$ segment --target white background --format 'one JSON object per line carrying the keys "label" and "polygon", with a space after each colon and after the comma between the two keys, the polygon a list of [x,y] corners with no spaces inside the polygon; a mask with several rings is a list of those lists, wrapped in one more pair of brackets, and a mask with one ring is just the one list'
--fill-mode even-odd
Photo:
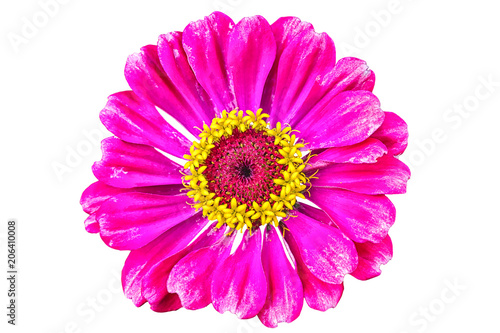
{"label": "white background", "polygon": [[[391,230],[394,247],[394,259],[384,267],[381,277],[365,282],[346,277],[344,294],[337,308],[323,313],[304,307],[299,318],[291,324],[281,324],[275,332],[382,332],[386,333],[447,332],[499,332],[499,231],[499,174],[500,82],[499,9],[492,0],[461,1],[401,0],[328,1],[212,0],[182,1],[66,0],[39,30],[15,48],[8,38],[14,34],[21,36],[24,22],[44,19],[39,1],[2,1],[0,8],[1,36],[0,137],[1,222],[0,253],[2,272],[6,270],[5,224],[11,217],[19,220],[19,292],[18,327],[12,328],[6,322],[7,285],[4,277],[0,282],[1,331],[38,332],[262,332],[268,330],[256,320],[240,321],[232,314],[219,314],[211,306],[195,312],[184,310],[163,314],[153,313],[146,305],[138,309],[123,296],[117,276],[128,253],[111,250],[95,235],[86,233],[82,224],[86,216],[79,206],[80,193],[94,180],[91,164],[100,158],[100,146],[88,140],[84,133],[105,132],[97,117],[109,94],[128,89],[123,73],[126,57],[146,44],[155,43],[158,35],[177,30],[217,9],[222,9],[236,21],[245,16],[261,14],[271,23],[281,16],[295,15],[314,24],[316,31],[326,31],[336,42],[338,58],[349,55],[365,59],[377,75],[375,90],[384,110],[396,112],[409,123],[410,143],[404,158],[413,172],[406,195],[392,197],[398,211],[396,223]],[[54,168],[59,162],[70,170],[58,176]],[[86,154],[70,155],[86,149]]]}

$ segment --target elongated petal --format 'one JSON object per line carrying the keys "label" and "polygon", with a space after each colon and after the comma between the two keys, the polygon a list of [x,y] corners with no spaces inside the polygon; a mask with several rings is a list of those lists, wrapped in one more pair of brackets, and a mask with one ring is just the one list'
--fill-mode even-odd
{"label": "elongated petal", "polygon": [[364,141],[378,129],[384,120],[384,113],[380,108],[380,104],[377,98],[371,92],[362,91],[350,91],[341,93],[329,101],[322,100],[302,119],[295,128],[301,132],[300,137],[309,143],[307,147],[311,149],[348,146]]}
{"label": "elongated petal", "polygon": [[229,37],[234,26],[233,20],[224,14],[219,12],[215,12],[201,20],[192,22],[183,30],[183,46],[187,56],[189,63],[193,70],[197,79],[211,98],[215,105],[219,113],[223,110],[231,111],[237,106],[234,94],[233,85],[230,78],[226,61],[226,57],[228,51]]}
{"label": "elongated petal", "polygon": [[267,281],[267,296],[266,301],[262,309],[258,314],[259,318],[264,325],[268,327],[277,327],[279,322],[291,322],[297,318],[301,311],[303,303],[303,295],[302,284],[297,272],[292,266],[286,255],[277,233],[273,227],[266,228],[262,252],[262,262]]}
{"label": "elongated petal", "polygon": [[370,241],[376,243],[381,242],[387,235],[389,229],[393,224],[395,220],[395,207],[387,197],[383,195],[370,195],[362,194],[341,189],[314,187],[310,191],[311,195],[310,200],[326,212],[344,234],[352,240],[356,242],[361,242]]}
{"label": "elongated petal", "polygon": [[321,209],[312,206],[305,203],[300,203],[296,205],[296,210],[311,218],[315,220],[334,227],[338,228],[327,213]]}
{"label": "elongated petal", "polygon": [[313,30],[313,26],[309,23],[303,22],[297,17],[281,17],[271,25],[271,27],[276,43],[276,55],[273,66],[269,74],[264,88],[261,106],[266,113],[270,114],[272,102],[273,102],[276,90],[276,84],[279,64],[281,56],[285,48],[287,47],[291,40],[299,34],[306,30]]}
{"label": "elongated petal", "polygon": [[298,36],[305,31],[313,31],[314,29],[312,23],[302,21],[297,17],[288,16],[290,17],[282,17],[277,19],[271,26],[274,37],[276,42],[277,50],[277,60],[293,39]]}
{"label": "elongated petal", "polygon": [[391,156],[385,156],[380,158],[376,163],[358,164],[345,163],[341,164],[333,164],[321,169],[314,175],[318,178],[311,181],[311,185],[317,187],[329,187],[340,188],[360,193],[369,194],[401,194],[406,192],[406,186],[407,182],[410,177],[410,170],[404,163]]}
{"label": "elongated petal", "polygon": [[170,298],[180,299],[178,295],[174,293],[169,293],[167,289],[167,281],[171,271],[175,264],[189,253],[198,249],[213,245],[213,244],[224,236],[225,228],[216,229],[215,227],[216,223],[214,223],[209,228],[205,230],[203,234],[196,238],[196,240],[187,247],[178,252],[163,258],[154,264],[142,280],[142,294],[151,305],[151,308],[155,311],[161,311],[159,312],[169,311],[168,309],[164,309],[163,304]]}
{"label": "elongated petal", "polygon": [[234,253],[225,259],[215,270],[211,286],[212,302],[214,307],[218,312],[223,313],[229,311],[237,315],[238,318],[243,319],[251,318],[258,314],[264,305],[267,293],[267,284],[261,261],[261,234],[260,229],[256,229],[251,236],[246,230],[242,242]]}
{"label": "elongated petal", "polygon": [[337,229],[314,220],[299,212],[293,212],[298,217],[291,217],[284,223],[293,236],[299,248],[300,254],[306,266],[316,277],[325,282],[329,283],[338,284],[342,283],[345,275],[354,271],[357,265],[357,254],[353,242],[346,237]]}
{"label": "elongated petal", "polygon": [[408,144],[408,127],[405,121],[399,116],[392,112],[385,112],[385,118],[382,124],[372,136],[372,137],[381,141],[386,145],[390,153],[394,155],[398,155],[402,154],[405,150]]}
{"label": "elongated petal", "polygon": [[375,277],[381,274],[380,266],[388,263],[392,258],[393,252],[392,242],[388,234],[380,243],[373,243],[369,242],[361,243],[356,243],[356,247],[359,258],[358,268],[350,274],[359,280],[367,280]]}
{"label": "elongated petal", "polygon": [[375,82],[375,75],[369,68],[365,61],[354,57],[346,57],[340,59],[336,64],[331,74],[328,92],[331,95],[336,95],[345,91],[365,90],[370,92],[373,90]]}
{"label": "elongated petal", "polygon": [[285,123],[289,122],[295,115],[309,94],[316,81],[322,79],[324,74],[329,72],[334,66],[335,62],[335,49],[334,44],[330,37],[324,33],[320,34],[308,29],[292,40],[284,50],[279,61],[276,85],[275,94],[272,106],[270,121],[273,125],[278,121]]}
{"label": "elongated petal", "polygon": [[138,52],[133,54],[128,57],[125,69],[125,76],[129,85],[138,96],[149,101],[171,116],[184,126],[184,127],[195,136],[200,132],[193,127],[200,126],[203,122],[210,123],[211,120],[204,111],[198,109],[198,105],[193,105],[192,99],[187,99],[179,89],[170,79],[165,72],[160,62],[158,55],[158,47],[155,45],[147,45]]}
{"label": "elongated petal", "polygon": [[[361,243],[354,242],[358,256],[358,265],[355,271],[350,274],[361,280],[371,279],[381,274],[380,266],[389,262],[392,257],[392,243],[388,234],[380,243],[365,242]],[[316,220],[337,228],[335,224],[327,214],[322,210],[303,203],[297,206],[297,210]]]}
{"label": "elongated petal", "polygon": [[91,215],[85,220],[84,224],[88,233],[98,233],[100,229],[98,221],[96,219],[97,213],[103,202],[118,194],[128,192],[139,192],[166,195],[181,195],[180,190],[185,187],[181,185],[168,185],[160,186],[142,187],[126,189],[112,187],[105,184],[105,183],[99,181],[90,185],[83,193],[80,202],[84,211]]}
{"label": "elongated petal", "polygon": [[110,137],[102,141],[102,159],[94,164],[92,168],[94,174],[96,178],[108,185],[115,187],[123,188],[175,184],[181,184],[181,173],[182,167],[169,159],[150,146],[127,143],[116,138]]}
{"label": "elongated petal", "polygon": [[307,166],[304,171],[320,169],[324,168],[334,163],[352,163],[356,164],[363,163],[375,163],[377,159],[387,153],[387,148],[382,142],[375,139],[369,138],[361,142],[350,146],[328,148],[317,155],[310,158]]}
{"label": "elongated petal", "polygon": [[301,253],[297,244],[291,233],[285,231],[285,239],[295,259],[298,273],[302,282],[303,288],[303,295],[308,305],[313,309],[321,311],[325,311],[328,309],[336,307],[343,293],[343,284],[333,284],[325,282],[319,279],[308,269],[301,256]]}
{"label": "elongated petal", "polygon": [[82,208],[86,213],[91,214],[97,211],[103,203],[111,197],[118,194],[128,191],[128,189],[117,188],[107,185],[101,181],[97,181],[92,184],[88,187],[85,190],[82,194],[80,201]]}
{"label": "elongated petal", "polygon": [[167,288],[170,293],[175,293],[179,296],[183,306],[187,309],[194,310],[202,308],[211,303],[211,287],[213,272],[220,262],[226,259],[230,252],[236,233],[233,233],[233,237],[225,237],[215,244],[192,252],[180,260],[173,268],[169,276],[167,284]]}
{"label": "elongated petal", "polygon": [[330,100],[334,97],[342,92],[360,90],[372,91],[375,83],[375,75],[368,67],[365,61],[355,58],[348,57],[340,59],[330,71],[329,73],[325,73],[321,80],[316,81],[304,102],[293,118],[294,119],[290,119],[290,124],[293,128],[319,101],[323,99]]}
{"label": "elongated petal", "polygon": [[84,222],[85,230],[90,233],[99,233],[100,230],[98,221],[96,219],[96,213],[91,213]]}
{"label": "elongated petal", "polygon": [[169,229],[160,236],[145,246],[139,249],[131,251],[128,256],[122,271],[122,283],[124,292],[127,298],[131,299],[136,306],[140,306],[146,301],[141,292],[142,280],[144,276],[154,264],[163,258],[175,253],[185,248],[208,222],[206,218],[203,218],[201,212]]}
{"label": "elongated petal", "polygon": [[107,129],[121,139],[130,143],[149,145],[156,147],[174,156],[181,157],[185,154],[189,153],[191,142],[164,120],[154,106],[154,105],[140,98],[131,91],[125,91],[110,96],[106,105],[100,114],[100,119]]}
{"label": "elongated petal", "polygon": [[150,306],[151,310],[155,311],[156,312],[166,312],[175,311],[181,308],[182,306],[180,299],[177,294],[168,294],[168,295],[164,297],[158,302]]}
{"label": "elongated petal", "polygon": [[274,62],[276,54],[276,45],[270,25],[262,16],[255,16],[253,17],[244,18],[233,28],[229,41],[227,59],[227,63],[230,76],[234,85],[234,91],[238,107],[242,110],[251,110],[255,111],[260,108],[263,89],[269,72]]}
{"label": "elongated petal", "polygon": [[89,186],[82,194],[80,202],[84,211],[89,214],[96,212],[105,201],[114,196],[122,193],[131,192],[136,192],[165,195],[180,195],[182,194],[180,190],[185,186],[176,184],[175,185],[153,186],[149,187],[123,188],[118,188],[107,185],[101,181],[97,181]]}
{"label": "elongated petal", "polygon": [[130,250],[137,249],[147,244],[167,230],[195,214],[194,209],[189,206],[187,197],[183,196],[168,196],[131,192],[117,195],[111,200],[104,202],[100,209],[97,217],[100,227],[101,238],[110,247],[121,250]]}
{"label": "elongated petal", "polygon": [[[159,37],[158,44],[158,54],[160,62],[165,72],[177,90],[188,103],[194,112],[206,115],[203,119],[212,119],[215,115],[215,106],[208,95],[196,79],[195,75],[190,66],[182,42],[182,32],[170,32]],[[196,125],[201,127],[201,124]]]}

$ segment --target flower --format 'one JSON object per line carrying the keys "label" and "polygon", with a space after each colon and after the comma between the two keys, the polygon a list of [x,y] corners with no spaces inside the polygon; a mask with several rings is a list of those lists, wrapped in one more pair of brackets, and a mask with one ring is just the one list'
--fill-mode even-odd
{"label": "flower", "polygon": [[[379,101],[372,92],[376,78],[364,61],[354,58],[342,58],[336,62],[334,43],[327,34],[314,32],[313,26],[294,17],[282,17],[271,25],[261,16],[244,18],[236,24],[226,15],[216,11],[202,20],[190,23],[183,31],[160,35],[158,45],[148,45],[128,58],[124,74],[132,90],[112,94],[100,115],[101,122],[116,136],[102,140],[103,158],[92,166],[98,180],[83,192],[81,204],[89,216],[85,222],[86,231],[99,234],[110,248],[130,251],[122,272],[123,293],[138,307],[148,301],[153,311],[164,312],[184,308],[194,310],[212,304],[218,312],[230,311],[240,318],[258,317],[268,327],[295,320],[300,314],[305,299],[310,308],[322,311],[335,307],[342,295],[344,276],[349,274],[362,281],[381,274],[380,266],[392,258],[392,244],[387,232],[395,220],[395,208],[386,195],[404,193],[410,174],[408,167],[397,158],[407,147],[407,124],[394,113],[382,111]],[[163,118],[166,113],[189,132],[184,135]],[[240,244],[235,243],[237,233],[243,234]]]}

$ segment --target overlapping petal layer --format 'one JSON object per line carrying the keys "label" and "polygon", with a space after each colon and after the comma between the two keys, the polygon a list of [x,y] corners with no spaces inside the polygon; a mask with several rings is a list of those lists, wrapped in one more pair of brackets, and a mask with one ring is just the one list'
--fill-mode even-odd
{"label": "overlapping petal layer", "polygon": [[154,311],[163,312],[177,310],[171,306],[175,303],[180,309],[181,305],[181,301],[178,295],[174,293],[170,293],[167,289],[167,281],[170,273],[175,264],[187,254],[198,249],[210,246],[223,237],[225,228],[215,229],[215,222],[212,226],[205,230],[203,234],[196,238],[191,244],[180,251],[165,257],[159,259],[156,264],[150,268],[143,278],[141,292],[151,306]]}
{"label": "overlapping petal layer", "polygon": [[284,49],[279,61],[277,72],[276,86],[270,112],[271,117],[270,120],[273,125],[278,121],[286,123],[293,119],[297,112],[307,99],[316,82],[322,80],[324,75],[330,71],[335,65],[335,49],[334,44],[330,37],[324,33],[320,34],[311,29],[305,29],[301,33],[290,40],[288,45]]}
{"label": "overlapping petal layer", "polygon": [[192,95],[180,90],[168,76],[165,72],[160,61],[158,54],[158,46],[154,45],[149,45],[142,48],[140,52],[132,55],[128,58],[125,70],[125,76],[134,93],[157,106],[179,122],[189,131],[196,136],[197,132],[194,128],[204,121],[208,123],[211,119],[202,99],[202,95]]}
{"label": "overlapping petal layer", "polygon": [[[359,279],[364,280],[372,278],[381,274],[380,266],[389,262],[392,258],[392,243],[388,234],[380,243],[365,242],[361,243],[354,242],[358,256],[358,265],[355,271],[351,272],[350,274]],[[298,210],[308,216],[316,220],[331,226],[337,227],[334,222],[325,212],[320,209],[316,208],[304,203],[304,204],[299,205]]]}
{"label": "overlapping petal layer", "polygon": [[125,295],[133,301],[136,306],[144,304],[146,300],[142,294],[142,280],[152,267],[162,259],[180,251],[187,246],[208,221],[199,213],[185,220],[170,229],[166,231],[160,236],[145,246],[139,249],[131,251],[125,263],[122,273],[122,284]]}
{"label": "overlapping petal layer", "polygon": [[116,188],[105,184],[105,183],[99,181],[90,185],[83,193],[80,202],[84,211],[90,215],[85,224],[88,232],[95,233],[99,232],[99,224],[95,218],[98,213],[98,211],[102,204],[109,199],[121,193],[132,192],[137,192],[164,195],[181,195],[181,190],[185,187],[177,184],[173,185],[151,186],[147,187],[125,188]]}
{"label": "overlapping petal layer", "polygon": [[346,91],[328,100],[325,96],[309,113],[294,127],[301,132],[301,138],[305,140],[308,144],[308,149],[314,149],[334,147],[341,147],[356,144],[363,141],[372,135],[380,126],[384,119],[384,113],[380,108],[380,104],[377,98],[369,91]]}
{"label": "overlapping petal layer", "polygon": [[[273,64],[276,54],[276,45],[271,28],[266,20],[260,16],[256,16],[242,19],[234,28],[231,33],[228,46],[227,61],[228,71],[234,85],[234,90],[237,106],[243,110],[256,110],[260,108],[262,95],[266,79]],[[240,66],[243,62],[246,66]]]}
{"label": "overlapping petal layer", "polygon": [[101,237],[106,244],[113,248],[123,250],[130,250],[137,249],[146,245],[165,231],[195,214],[195,211],[189,205],[184,196],[168,196],[145,193],[133,192],[129,192],[117,195],[103,203],[96,218],[99,224]]}
{"label": "overlapping petal layer", "polygon": [[228,71],[227,58],[229,39],[234,23],[228,16],[219,12],[216,12],[206,17],[202,20],[192,22],[184,29],[182,38],[183,46],[187,56],[189,63],[195,74],[197,80],[209,95],[219,113],[223,110],[232,110],[237,107],[234,91],[234,85]]}
{"label": "overlapping petal layer", "polygon": [[390,153],[394,155],[398,155],[402,154],[405,150],[407,146],[408,142],[408,127],[405,121],[399,116],[392,112],[385,112],[385,116],[384,121],[382,124],[372,136],[372,137],[381,141],[386,145]]}
{"label": "overlapping petal layer", "polygon": [[235,252],[220,263],[215,270],[212,281],[211,288],[212,303],[215,309],[221,313],[229,311],[235,314],[242,319],[252,318],[258,314],[266,302],[267,288],[266,277],[263,268],[260,256],[261,248],[261,233],[260,229],[256,229],[252,235],[246,230],[242,242]]}
{"label": "overlapping petal layer", "polygon": [[125,91],[110,96],[107,104],[100,114],[100,119],[107,129],[121,139],[127,142],[152,146],[160,149],[177,157],[181,157],[188,152],[191,144],[184,136],[169,124],[165,120],[156,109],[154,105],[140,98],[131,91]]}
{"label": "overlapping petal layer", "polygon": [[335,147],[329,148],[310,158],[305,170],[316,170],[321,169],[335,163],[352,163],[356,164],[367,163],[375,163],[377,159],[387,153],[387,147],[380,141],[375,139],[369,138],[364,141],[353,145],[341,147]]}
{"label": "overlapping petal layer", "polygon": [[362,242],[369,241],[377,243],[383,240],[387,235],[389,229],[393,224],[395,220],[395,207],[385,195],[369,195],[333,188],[314,187],[310,190],[311,194],[311,201],[313,202],[326,212],[343,233],[352,240],[356,242]]}
{"label": "overlapping petal layer", "polygon": [[321,223],[299,212],[293,212],[297,215],[288,219],[285,224],[298,246],[300,255],[308,269],[318,278],[326,283],[338,284],[342,283],[345,275],[352,272],[356,268],[358,260],[356,251],[353,242],[344,235],[337,229]]}
{"label": "overlapping petal layer", "polygon": [[174,184],[181,184],[181,173],[182,167],[157,151],[153,147],[145,145],[131,144],[115,138],[112,137],[102,140],[102,159],[94,164],[92,168],[93,172],[97,179],[108,185],[121,188],[125,188]]}
{"label": "overlapping petal layer", "polygon": [[225,260],[229,254],[234,240],[234,236],[223,238],[213,245],[195,250],[182,259],[174,266],[168,279],[167,288],[169,292],[178,294],[183,306],[187,309],[193,310],[203,308],[211,303],[211,284],[214,271],[221,261]]}
{"label": "overlapping petal layer", "polygon": [[296,319],[299,315],[301,311],[303,303],[303,288],[297,271],[293,268],[286,255],[278,234],[274,228],[268,227],[265,231],[262,253],[262,262],[267,281],[267,296],[265,304],[258,314],[261,321],[268,327],[277,327],[278,323],[283,322],[290,322]]}
{"label": "overlapping petal layer", "polygon": [[406,192],[406,185],[410,175],[410,170],[404,163],[391,156],[385,156],[378,159],[376,163],[370,163],[356,164],[346,163],[332,164],[327,167],[321,169],[316,175],[317,179],[312,180],[311,185],[315,187],[320,187],[339,188],[365,194],[401,194]]}
{"label": "overlapping petal layer", "polygon": [[343,293],[343,284],[336,284],[325,282],[320,279],[313,274],[311,272],[304,262],[300,253],[299,247],[290,233],[284,235],[296,262],[297,270],[303,285],[303,291],[304,297],[309,307],[321,311],[326,311],[327,309],[336,307]]}

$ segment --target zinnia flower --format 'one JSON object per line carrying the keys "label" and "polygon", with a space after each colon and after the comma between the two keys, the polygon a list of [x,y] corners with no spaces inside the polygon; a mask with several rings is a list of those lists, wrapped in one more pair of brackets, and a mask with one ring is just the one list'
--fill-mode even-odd
{"label": "zinnia flower", "polygon": [[[102,141],[103,158],[92,166],[98,181],[89,186],[82,195],[81,204],[89,216],[85,222],[87,232],[98,233],[107,245],[118,250],[131,250],[122,272],[123,293],[138,307],[148,301],[153,311],[164,312],[184,308],[194,310],[212,304],[218,312],[230,311],[240,318],[258,317],[266,326],[276,327],[279,322],[291,322],[299,316],[305,299],[309,307],[322,311],[335,307],[342,295],[344,276],[349,274],[362,281],[381,274],[380,266],[392,258],[392,246],[388,231],[395,221],[395,208],[386,195],[404,193],[411,172],[397,157],[407,146],[407,125],[397,114],[382,111],[379,101],[372,92],[376,78],[364,61],[354,58],[336,60],[334,43],[327,34],[314,32],[313,26],[294,17],[282,17],[271,25],[261,16],[248,17],[235,24],[227,15],[216,12],[202,20],[190,23],[183,31],[161,35],[157,45],[147,45],[127,60],[124,74],[132,90],[112,94],[99,117],[113,136]],[[193,142],[164,119],[166,113],[196,138]],[[243,236],[239,245],[234,242],[239,232]]]}

